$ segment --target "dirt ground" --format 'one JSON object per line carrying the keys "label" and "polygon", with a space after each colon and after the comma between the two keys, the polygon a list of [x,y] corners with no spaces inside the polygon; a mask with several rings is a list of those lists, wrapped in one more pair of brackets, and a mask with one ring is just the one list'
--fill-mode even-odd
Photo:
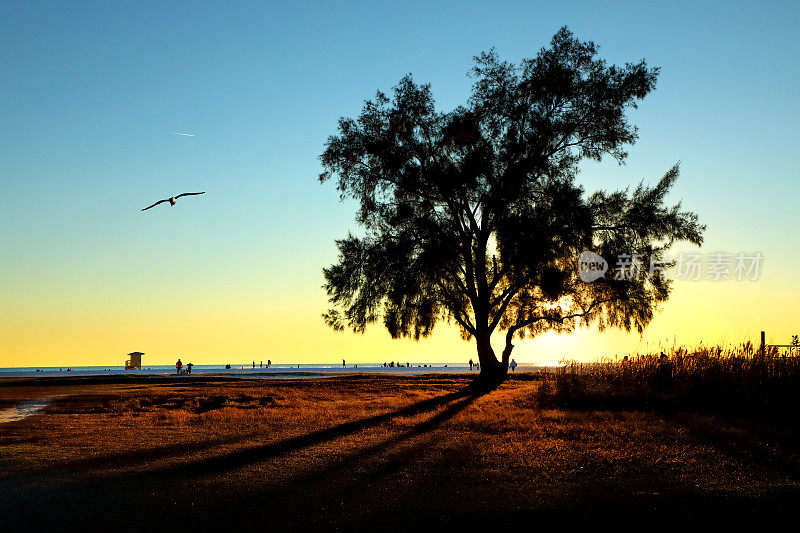
{"label": "dirt ground", "polygon": [[212,529],[405,531],[412,527],[430,526],[440,530],[484,530],[499,527],[597,527],[600,522],[648,530],[770,523],[792,516],[800,491],[800,436],[793,422],[784,425],[704,413],[543,409],[536,403],[536,375],[518,374],[496,389],[485,393],[470,386],[470,376],[432,375],[413,377],[364,375],[296,380],[223,378],[214,376],[8,379],[0,381],[0,410],[27,400],[50,397],[52,403],[36,416],[0,425],[0,530],[208,530]]}

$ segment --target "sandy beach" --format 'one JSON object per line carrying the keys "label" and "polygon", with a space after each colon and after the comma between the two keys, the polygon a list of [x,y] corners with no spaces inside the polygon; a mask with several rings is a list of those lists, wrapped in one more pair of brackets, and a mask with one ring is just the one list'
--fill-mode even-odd
{"label": "sandy beach", "polygon": [[0,410],[50,397],[49,403],[31,416],[0,424],[1,487],[0,526],[6,531],[79,525],[83,529],[102,529],[111,521],[121,531],[148,527],[204,530],[213,527],[282,530],[325,530],[332,529],[403,530],[424,522],[441,530],[483,529],[493,524],[592,524],[599,520],[619,524],[648,524],[648,528],[768,521],[788,513],[800,492],[797,430],[758,420],[694,412],[568,410],[540,407],[535,393],[539,383],[536,374],[517,374],[493,391],[474,390],[468,375],[393,376],[364,374],[308,380],[130,377],[63,379],[6,379],[0,383]]}

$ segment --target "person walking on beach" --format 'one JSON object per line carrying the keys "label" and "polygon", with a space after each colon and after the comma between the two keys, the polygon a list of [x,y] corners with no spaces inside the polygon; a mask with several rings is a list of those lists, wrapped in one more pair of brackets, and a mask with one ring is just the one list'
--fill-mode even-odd
{"label": "person walking on beach", "polygon": [[268,359],[267,364],[267,368],[270,368],[271,366],[271,361],[272,360]]}
{"label": "person walking on beach", "polygon": [[472,359],[470,357],[469,362],[469,366],[471,372],[473,369],[474,364]]}
{"label": "person walking on beach", "polygon": [[346,363],[344,358],[342,361],[342,364],[343,368],[346,367]]}
{"label": "person walking on beach", "polygon": [[186,374],[191,375],[192,368],[193,364],[192,363],[188,363],[186,366]]}
{"label": "person walking on beach", "polygon": [[183,364],[179,358],[175,365],[176,367],[176,374],[180,374]]}
{"label": "person walking on beach", "polygon": [[516,361],[512,358],[512,359],[509,366],[511,367],[512,373],[515,372],[515,367],[516,369],[517,365]]}

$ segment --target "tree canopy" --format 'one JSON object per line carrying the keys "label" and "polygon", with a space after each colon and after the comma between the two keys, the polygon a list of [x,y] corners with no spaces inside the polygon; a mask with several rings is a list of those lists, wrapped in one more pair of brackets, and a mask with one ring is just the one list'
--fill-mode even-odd
{"label": "tree canopy", "polygon": [[[505,376],[514,338],[537,335],[548,330],[569,331],[582,324],[642,331],[671,290],[662,268],[668,265],[666,253],[676,240],[700,244],[704,228],[695,214],[664,202],[679,173],[677,164],[652,186],[640,184],[632,190],[586,192],[576,181],[581,160],[611,157],[622,164],[638,133],[625,114],[655,88],[659,71],[642,61],[621,66],[606,64],[594,43],[580,41],[566,28],[560,29],[546,48],[517,65],[502,61],[493,49],[475,58],[473,91],[466,104],[447,112],[436,111],[430,85],[415,83],[410,74],[401,79],[390,97],[381,92],[365,103],[359,117],[339,119],[338,134],[330,137],[320,158],[324,170],[319,181],[336,180],[341,197],[354,199],[361,205],[356,218],[364,232],[335,241],[341,254],[337,263],[324,269],[325,285],[332,307],[323,317],[330,327],[363,332],[368,325],[381,319],[392,337],[410,336],[416,339],[429,335],[440,320],[457,323],[464,339],[474,338],[484,375]],[[605,258],[636,257],[644,277],[617,270],[590,283],[580,280],[577,257],[587,249]],[[504,330],[506,343],[499,360],[491,347],[491,335]]]}

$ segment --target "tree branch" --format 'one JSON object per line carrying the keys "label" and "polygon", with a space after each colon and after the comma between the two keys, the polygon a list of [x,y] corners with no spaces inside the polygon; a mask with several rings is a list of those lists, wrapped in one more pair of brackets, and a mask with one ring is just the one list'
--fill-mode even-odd
{"label": "tree branch", "polygon": [[594,302],[587,308],[583,308],[583,312],[562,316],[550,316],[546,315],[534,317],[516,324],[508,329],[507,339],[513,337],[513,333],[520,329],[528,326],[540,320],[547,320],[562,323],[568,320],[585,316],[594,308],[599,305],[613,301],[619,298],[606,298]]}

